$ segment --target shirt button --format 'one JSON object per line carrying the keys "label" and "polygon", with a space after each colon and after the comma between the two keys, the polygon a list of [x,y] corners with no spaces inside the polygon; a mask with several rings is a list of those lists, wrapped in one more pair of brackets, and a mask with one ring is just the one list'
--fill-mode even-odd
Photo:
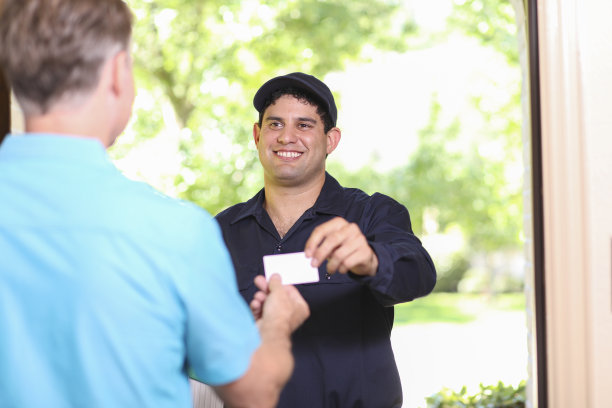
{"label": "shirt button", "polygon": [[279,243],[276,247],[276,251],[279,252],[281,251],[282,247]]}

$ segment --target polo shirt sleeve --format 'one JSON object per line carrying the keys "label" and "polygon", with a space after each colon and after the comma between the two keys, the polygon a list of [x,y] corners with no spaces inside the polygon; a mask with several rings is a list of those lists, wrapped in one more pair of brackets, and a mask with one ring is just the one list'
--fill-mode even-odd
{"label": "polo shirt sleeve", "polygon": [[188,250],[186,256],[193,258],[193,269],[180,287],[186,313],[186,345],[187,361],[191,377],[211,385],[223,385],[238,379],[244,375],[249,366],[252,355],[261,342],[258,330],[248,306],[239,294],[232,262],[221,235],[218,224],[205,212],[201,217],[195,217],[191,230],[194,239],[188,239]]}

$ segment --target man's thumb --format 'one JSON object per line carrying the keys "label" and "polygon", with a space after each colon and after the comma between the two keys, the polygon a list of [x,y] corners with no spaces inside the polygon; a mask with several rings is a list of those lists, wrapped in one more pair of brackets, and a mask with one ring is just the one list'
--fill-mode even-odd
{"label": "man's thumb", "polygon": [[280,275],[278,274],[273,274],[270,278],[268,284],[268,285],[270,292],[272,292],[281,288],[282,288],[282,279]]}

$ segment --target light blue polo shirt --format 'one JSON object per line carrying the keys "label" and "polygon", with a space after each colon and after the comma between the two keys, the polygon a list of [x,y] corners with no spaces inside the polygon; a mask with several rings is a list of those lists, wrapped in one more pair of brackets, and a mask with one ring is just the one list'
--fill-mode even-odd
{"label": "light blue polo shirt", "polygon": [[191,407],[191,395],[186,372],[190,368],[200,380],[215,385],[231,382],[244,374],[260,339],[251,314],[238,292],[232,264],[216,222],[204,211],[192,204],[166,197],[147,185],[127,179],[114,167],[101,143],[93,139],[55,135],[28,134],[20,136],[8,136],[0,147],[0,407]]}

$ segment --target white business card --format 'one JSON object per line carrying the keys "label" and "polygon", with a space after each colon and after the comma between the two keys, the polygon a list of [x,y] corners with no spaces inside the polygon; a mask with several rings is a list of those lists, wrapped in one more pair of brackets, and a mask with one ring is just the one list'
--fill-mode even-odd
{"label": "white business card", "polygon": [[295,285],[295,284],[319,282],[319,273],[316,267],[311,266],[311,258],[307,258],[304,252],[273,255],[268,255],[263,257],[265,276],[268,281],[273,274],[280,274],[283,284],[288,284]]}

